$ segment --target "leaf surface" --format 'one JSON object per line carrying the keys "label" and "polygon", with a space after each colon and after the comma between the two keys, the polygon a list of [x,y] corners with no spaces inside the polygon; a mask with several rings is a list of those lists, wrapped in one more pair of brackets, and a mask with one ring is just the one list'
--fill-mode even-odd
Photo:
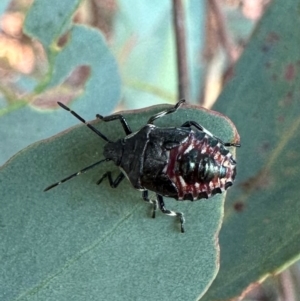
{"label": "leaf surface", "polygon": [[300,204],[299,199],[300,189],[299,185],[300,169],[300,108],[299,104],[300,92],[300,35],[296,29],[300,26],[299,12],[300,2],[275,0],[266,12],[242,57],[233,71],[233,76],[225,88],[215,108],[228,116],[234,121],[241,136],[242,147],[237,152],[238,171],[236,188],[229,191],[226,199],[224,223],[220,235],[221,265],[219,274],[202,301],[229,300],[240,295],[250,284],[265,279],[268,275],[277,273],[298,259],[300,252]]}
{"label": "leaf surface", "polygon": [[[106,163],[47,192],[42,192],[45,187],[103,158],[102,151],[104,142],[84,125],[79,125],[49,139],[34,144],[19,153],[4,165],[0,171],[1,198],[0,203],[0,239],[1,243],[0,256],[0,299],[4,301],[9,300],[142,300],[194,300],[206,291],[218,271],[218,236],[223,214],[224,193],[206,201],[190,202],[176,202],[171,199],[166,199],[166,208],[184,212],[186,219],[186,234],[180,234],[178,220],[158,212],[156,219],[151,219],[151,207],[142,200],[140,192],[132,188],[127,180],[122,182],[117,189],[112,189],[106,180],[99,187],[95,184],[105,171],[111,170],[114,178],[120,171],[111,163]],[[201,120],[202,124],[225,141],[237,141],[238,136],[229,120],[214,112],[200,110],[195,107],[187,107],[154,122],[160,126],[179,126],[187,120]],[[137,130],[154,114],[163,110],[167,106],[157,106],[140,111],[134,111],[123,113],[133,130]],[[112,140],[125,137],[119,121],[107,123],[97,121],[92,123]],[[70,114],[65,118],[73,118]]]}

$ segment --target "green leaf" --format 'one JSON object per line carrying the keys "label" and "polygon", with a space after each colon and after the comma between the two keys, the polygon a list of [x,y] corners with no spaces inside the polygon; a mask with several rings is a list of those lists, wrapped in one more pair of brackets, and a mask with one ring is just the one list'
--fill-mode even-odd
{"label": "green leaf", "polygon": [[[91,67],[91,74],[85,86],[85,91],[81,96],[77,98],[73,108],[85,110],[83,114],[89,118],[94,118],[96,109],[101,108],[102,114],[109,114],[115,107],[120,97],[121,91],[121,81],[116,61],[99,31],[85,26],[80,26],[74,25],[70,31],[70,38],[67,45],[58,53],[54,60],[52,77],[46,87],[49,88],[59,84],[78,66],[85,65]],[[84,107],[79,105],[84,102]]]}
{"label": "green leaf", "polygon": [[11,0],[2,0],[0,4],[0,15],[2,15],[5,11],[6,10],[8,5],[10,1]]}
{"label": "green leaf", "polygon": [[[4,301],[9,300],[146,300],[194,300],[205,292],[216,275],[218,268],[218,235],[223,214],[223,203],[225,195],[219,195],[207,201],[192,202],[177,202],[166,198],[166,208],[184,212],[186,219],[186,234],[180,234],[178,220],[163,215],[159,211],[155,220],[151,219],[151,207],[142,201],[141,193],[131,187],[128,181],[122,182],[117,189],[111,189],[106,180],[99,187],[94,183],[108,170],[112,170],[114,178],[120,171],[111,163],[106,163],[45,193],[42,190],[49,185],[103,158],[102,151],[104,142],[83,125],[79,125],[66,131],[57,136],[37,143],[20,152],[4,165],[0,171],[1,198],[0,227],[0,299]],[[230,122],[222,116],[209,111],[199,110],[194,107],[188,107],[160,119],[155,123],[160,126],[179,126],[187,120],[201,120],[202,124],[225,141],[237,141],[238,137]],[[163,110],[167,106],[157,106],[141,111],[134,111],[123,113],[133,130],[137,130],[154,114]],[[123,129],[118,121],[107,123],[96,121],[94,125],[112,140],[124,137]],[[73,118],[70,114],[64,118]]]}
{"label": "green leaf", "polygon": [[[107,114],[111,112],[120,98],[121,82],[117,64],[102,35],[98,30],[85,26],[72,24],[71,20],[75,11],[82,1],[76,0],[61,1],[57,0],[52,1],[50,6],[49,1],[41,0],[37,0],[32,5],[26,17],[26,21],[24,27],[24,31],[33,38],[37,38],[44,46],[48,54],[49,66],[48,73],[35,89],[39,94],[60,84],[78,67],[84,65],[90,67],[90,75],[85,85],[84,93],[75,100],[74,109],[81,109],[86,118],[91,118],[94,116],[96,107],[102,107],[102,114]],[[65,33],[68,28],[68,42],[61,49],[57,45],[58,39]],[[85,102],[84,108],[80,103]]]}
{"label": "green leaf", "polygon": [[237,151],[238,173],[236,187],[229,192],[226,201],[224,223],[220,234],[221,266],[219,274],[203,300],[229,300],[239,295],[252,283],[260,281],[271,274],[277,273],[299,258],[300,250],[300,234],[299,229],[300,204],[299,200],[300,188],[299,183],[300,167],[300,108],[299,104],[300,92],[300,54],[299,50],[300,34],[295,28],[300,28],[299,10],[300,1],[275,0],[266,12],[244,54],[235,68],[232,79],[225,88],[215,108],[227,115],[234,121],[241,136],[242,147]]}
{"label": "green leaf", "polygon": [[[114,48],[122,63],[120,67],[124,84],[124,100],[126,107],[135,109],[147,105],[160,104],[161,100],[174,102],[177,98],[176,57],[172,11],[171,2],[165,1],[153,1],[139,2],[132,0],[126,1],[119,1],[120,9],[114,21]],[[188,61],[191,67],[190,72],[191,98],[190,103],[198,97],[202,79],[203,65],[199,57],[204,39],[203,32],[199,32],[199,28],[204,28],[205,16],[205,5],[203,1],[193,0],[186,2],[185,8],[186,16],[186,41],[188,56]]]}
{"label": "green leaf", "polygon": [[[124,84],[124,97],[127,107],[134,109],[153,104],[160,104],[162,98],[168,100],[175,101],[176,97],[176,76],[174,50],[171,22],[171,3],[159,1],[150,1],[138,4],[135,0],[120,1],[120,10],[115,20],[114,29],[115,38],[114,41],[114,47],[120,52],[122,63],[120,67]],[[130,44],[130,51],[126,50]],[[124,57],[124,48],[126,57]]]}
{"label": "green leaf", "polygon": [[[24,30],[33,37],[40,38],[45,47],[50,47],[47,51],[49,63],[48,72],[43,78],[38,78],[39,81],[35,89],[34,96],[32,91],[28,91],[29,95],[24,97],[25,101],[21,104],[21,108],[9,110],[5,108],[0,113],[0,138],[1,142],[0,164],[4,163],[11,155],[32,143],[55,134],[74,124],[76,120],[65,118],[64,112],[48,110],[38,110],[33,107],[27,107],[25,102],[32,102],[32,98],[44,100],[53,93],[52,101],[63,101],[66,88],[59,87],[78,66],[84,65],[90,67],[90,74],[80,95],[73,102],[71,106],[74,110],[78,110],[87,120],[92,119],[99,110],[105,115],[110,114],[119,101],[121,92],[121,82],[117,64],[103,37],[99,31],[85,26],[73,25],[68,32],[68,42],[60,49],[52,49],[49,45],[54,45],[62,32],[58,30],[71,18],[78,1],[66,1],[54,0],[50,2],[38,0],[32,4],[27,16]],[[54,27],[49,26],[47,19],[54,14],[59,14],[50,22],[56,22]]]}
{"label": "green leaf", "polygon": [[58,40],[65,31],[71,24],[71,19],[76,10],[81,2],[81,0],[69,0],[59,1],[55,0],[50,2],[46,0],[35,0],[30,8],[25,20],[25,32],[29,35],[39,40],[47,50]]}
{"label": "green leaf", "polygon": [[[32,5],[26,17],[26,21],[24,27],[24,31],[33,38],[38,38],[40,42],[44,45],[48,55],[49,65],[48,73],[35,89],[37,93],[41,93],[63,83],[76,68],[83,65],[90,67],[90,75],[85,85],[84,93],[75,100],[74,109],[83,109],[82,113],[88,118],[94,117],[94,108],[98,107],[102,107],[102,114],[107,114],[111,112],[120,98],[121,82],[117,64],[106,43],[101,33],[97,30],[85,26],[72,24],[71,19],[75,11],[78,7],[81,1],[77,0],[69,0],[64,2],[57,0],[52,1],[50,6],[49,1],[41,0],[37,0]],[[61,49],[57,45],[58,40],[68,28],[68,42]],[[81,102],[85,102],[85,107],[82,108]],[[91,108],[93,111],[91,116]]]}

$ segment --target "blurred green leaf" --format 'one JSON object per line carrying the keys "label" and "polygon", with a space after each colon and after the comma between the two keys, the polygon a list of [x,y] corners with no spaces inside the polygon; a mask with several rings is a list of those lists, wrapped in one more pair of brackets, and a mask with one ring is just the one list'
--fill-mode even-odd
{"label": "blurred green leaf", "polygon": [[186,20],[186,44],[188,56],[188,65],[190,72],[189,76],[190,84],[190,103],[198,103],[199,97],[202,93],[203,85],[203,76],[206,69],[205,60],[201,58],[200,52],[201,53],[205,52],[203,48],[206,40],[205,34],[206,26],[207,8],[206,6],[207,2],[205,1],[191,0],[186,2],[186,12],[185,16]]}
{"label": "blurred green leaf", "polygon": [[[102,35],[99,31],[85,26],[73,25],[68,32],[68,41],[65,46],[59,49],[47,49],[49,64],[48,72],[44,77],[39,79],[34,96],[31,95],[27,97],[44,100],[47,94],[55,91],[52,101],[62,101],[64,91],[61,87],[61,93],[58,93],[60,86],[78,66],[84,65],[90,67],[90,74],[81,94],[71,106],[75,110],[79,110],[87,120],[94,118],[95,114],[100,111],[105,115],[109,114],[116,106],[120,99],[121,87],[121,82],[117,64]],[[31,143],[55,134],[67,127],[73,125],[76,121],[65,117],[64,113],[58,112],[37,110],[33,107],[25,107],[25,101],[20,109],[3,109],[4,114],[0,117],[0,139],[2,143],[1,147],[0,164],[2,164],[13,154]],[[55,45],[62,32],[60,30],[71,18],[79,1],[65,1],[63,5],[59,0],[51,1],[35,0],[27,15],[24,31],[36,38],[45,37],[44,46]],[[56,18],[48,20],[54,14],[58,14]],[[55,27],[49,26],[50,21],[55,23]]]}
{"label": "blurred green leaf", "polygon": [[0,4],[0,14],[3,14],[7,8],[8,4],[9,4],[10,0],[2,0]]}
{"label": "blurred green leaf", "polygon": [[[57,54],[53,67],[53,71],[51,79],[47,86],[47,89],[59,84],[78,66],[85,65],[91,67],[91,73],[88,80],[85,85],[84,93],[76,99],[73,109],[79,109],[90,119],[94,117],[97,110],[101,109],[101,113],[105,115],[110,113],[115,107],[120,98],[121,90],[121,80],[119,75],[117,63],[110,51],[103,37],[99,31],[85,26],[74,25],[70,31],[70,38],[66,46]],[[84,108],[82,104],[84,102]]]}
{"label": "blurred green leaf", "polygon": [[50,2],[46,0],[35,0],[32,5],[26,17],[24,27],[26,34],[32,37],[38,39],[42,43],[46,50],[46,51],[57,42],[57,41],[65,32],[71,25],[73,15],[81,2],[81,0],[69,0],[59,1],[55,0]]}
{"label": "blurred green leaf", "polygon": [[[205,292],[216,275],[218,268],[218,235],[223,214],[223,199],[225,195],[219,195],[207,201],[192,202],[176,202],[170,199],[166,199],[166,206],[171,209],[184,212],[186,219],[186,234],[180,234],[178,220],[165,216],[158,211],[156,220],[151,219],[151,207],[142,201],[141,193],[131,188],[128,181],[123,181],[117,189],[112,189],[105,180],[100,187],[94,184],[106,170],[112,170],[114,177],[120,172],[112,163],[103,164],[86,174],[76,178],[45,193],[42,190],[49,185],[102,158],[103,141],[82,124],[47,140],[39,142],[20,152],[4,165],[0,171],[1,198],[0,203],[0,266],[0,297],[1,301],[12,300],[132,300],[194,300]],[[225,141],[233,141],[238,139],[231,123],[221,115],[210,111],[199,110],[194,107],[188,107],[158,120],[156,124],[160,126],[179,126],[187,120],[201,120],[202,124]],[[166,106],[159,106],[140,111],[133,111],[124,113],[133,131],[137,130],[154,114],[166,108]],[[119,121],[107,123],[97,122],[92,123],[112,140],[125,136]],[[65,118],[75,118],[68,114]]]}
{"label": "blurred green leaf", "polygon": [[[32,37],[37,38],[42,42],[48,53],[49,66],[48,73],[36,88],[36,92],[40,94],[44,91],[62,83],[77,67],[84,65],[90,67],[90,75],[85,85],[84,93],[75,100],[74,109],[79,109],[90,119],[94,117],[95,113],[95,108],[100,107],[102,114],[107,114],[111,112],[116,105],[120,97],[121,83],[117,64],[106,43],[102,35],[99,31],[87,26],[75,25],[71,23],[73,15],[81,1],[77,0],[70,0],[63,2],[56,0],[51,2],[44,0],[37,0],[32,5],[27,15],[24,27],[24,31]],[[66,44],[63,48],[59,49],[57,45],[58,39],[69,28],[68,35],[68,40]],[[83,101],[85,105],[82,107]]]}
{"label": "blurred green leaf", "polygon": [[202,300],[228,300],[239,295],[253,282],[261,281],[271,273],[275,273],[286,267],[299,258],[300,250],[300,204],[299,200],[300,188],[299,184],[300,170],[300,118],[300,108],[299,104],[300,92],[300,35],[298,29],[300,25],[299,11],[300,1],[291,1],[275,0],[268,9],[255,32],[245,52],[232,73],[232,78],[225,88],[215,108],[227,115],[234,121],[241,136],[242,147],[237,152],[238,169],[237,184],[229,193],[226,200],[224,223],[220,234],[221,262],[220,272],[208,292]]}
{"label": "blurred green leaf", "polygon": [[[177,80],[176,53],[173,24],[172,7],[172,3],[167,1],[147,1],[137,2],[133,0],[118,0],[120,8],[114,21],[114,40],[113,48],[120,62],[120,67],[124,84],[124,102],[127,107],[133,109],[161,103],[162,99],[165,101],[175,102],[177,99]],[[193,99],[198,98],[202,78],[203,66],[201,59],[198,58],[202,48],[205,17],[205,6],[204,1],[192,0],[187,2],[185,6],[187,28],[186,42],[188,54],[188,62],[191,66],[190,71],[191,94]]]}
{"label": "blurred green leaf", "polygon": [[[161,2],[157,5],[151,1],[141,3],[137,6],[136,1],[128,0],[130,1],[119,1],[120,9],[115,19],[114,26],[114,47],[117,57],[119,57],[121,71],[124,82],[124,102],[128,108],[134,109],[161,103],[162,97],[168,100],[170,94],[174,103],[176,96],[176,75],[175,54],[172,33],[171,2]],[[162,92],[157,94],[157,86]],[[148,86],[154,87],[149,91]]]}

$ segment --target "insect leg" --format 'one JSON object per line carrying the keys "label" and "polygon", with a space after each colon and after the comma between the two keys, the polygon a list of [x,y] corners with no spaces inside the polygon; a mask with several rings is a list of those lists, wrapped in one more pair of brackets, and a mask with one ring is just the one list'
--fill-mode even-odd
{"label": "insect leg", "polygon": [[185,99],[180,100],[174,107],[173,107],[169,109],[156,114],[151,117],[150,118],[147,123],[148,124],[153,124],[154,120],[155,120],[164,116],[168,114],[170,114],[176,112],[179,107],[184,103],[185,103]]}
{"label": "insect leg", "polygon": [[126,120],[123,115],[118,114],[114,115],[112,115],[104,117],[102,115],[96,114],[96,118],[105,121],[103,122],[107,122],[119,119],[126,134],[127,135],[131,134],[132,132],[132,131]]}
{"label": "insect leg", "polygon": [[153,200],[149,199],[148,194],[148,190],[144,190],[142,194],[142,196],[143,200],[151,204],[153,204],[153,207],[152,218],[155,218],[157,207],[158,209],[158,204],[157,200]]}
{"label": "insect leg", "polygon": [[185,223],[185,221],[183,213],[179,212],[172,211],[165,208],[165,203],[164,205],[163,197],[161,195],[157,194],[157,197],[158,205],[161,211],[165,214],[171,216],[175,216],[179,217],[181,225],[181,233],[183,233],[185,232],[183,224]]}
{"label": "insect leg", "polygon": [[208,132],[211,137],[212,135],[209,131],[205,131],[205,128],[198,123],[194,121],[186,121],[185,123],[180,126],[183,127],[189,127],[193,126],[197,128],[199,130],[203,132]]}
{"label": "insect leg", "polygon": [[102,179],[98,180],[97,185],[100,185],[103,180],[107,177],[109,181],[109,183],[112,188],[116,188],[125,177],[123,173],[121,172],[114,181],[112,178],[111,173],[112,172],[107,172],[100,178]]}
{"label": "insect leg", "polygon": [[233,143],[227,142],[229,143],[225,143],[223,144],[227,147],[232,147],[230,146],[235,147],[241,147],[241,144],[237,143]]}
{"label": "insect leg", "polygon": [[229,143],[231,142],[225,143],[219,138],[215,136],[211,133],[205,128],[198,123],[194,121],[188,121],[181,125],[181,127],[189,127],[193,126],[199,130],[214,138],[220,142],[222,144],[227,147],[233,146],[234,147],[240,147],[240,144],[234,143]]}

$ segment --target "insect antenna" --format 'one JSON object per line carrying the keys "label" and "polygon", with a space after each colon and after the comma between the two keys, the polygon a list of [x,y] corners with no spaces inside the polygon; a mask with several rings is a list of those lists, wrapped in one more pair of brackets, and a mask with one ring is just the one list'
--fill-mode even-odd
{"label": "insect antenna", "polygon": [[112,159],[107,158],[105,159],[103,159],[89,166],[88,166],[81,170],[65,178],[60,181],[53,184],[44,189],[44,191],[47,191],[75,177],[81,174],[86,172],[88,170],[93,168],[99,164],[106,161],[110,161]]}
{"label": "insect antenna", "polygon": [[59,106],[68,111],[74,116],[87,126],[90,129],[103,139],[108,142],[112,142],[104,135],[99,131],[80,116],[75,112],[65,105],[60,102],[57,102]]}

